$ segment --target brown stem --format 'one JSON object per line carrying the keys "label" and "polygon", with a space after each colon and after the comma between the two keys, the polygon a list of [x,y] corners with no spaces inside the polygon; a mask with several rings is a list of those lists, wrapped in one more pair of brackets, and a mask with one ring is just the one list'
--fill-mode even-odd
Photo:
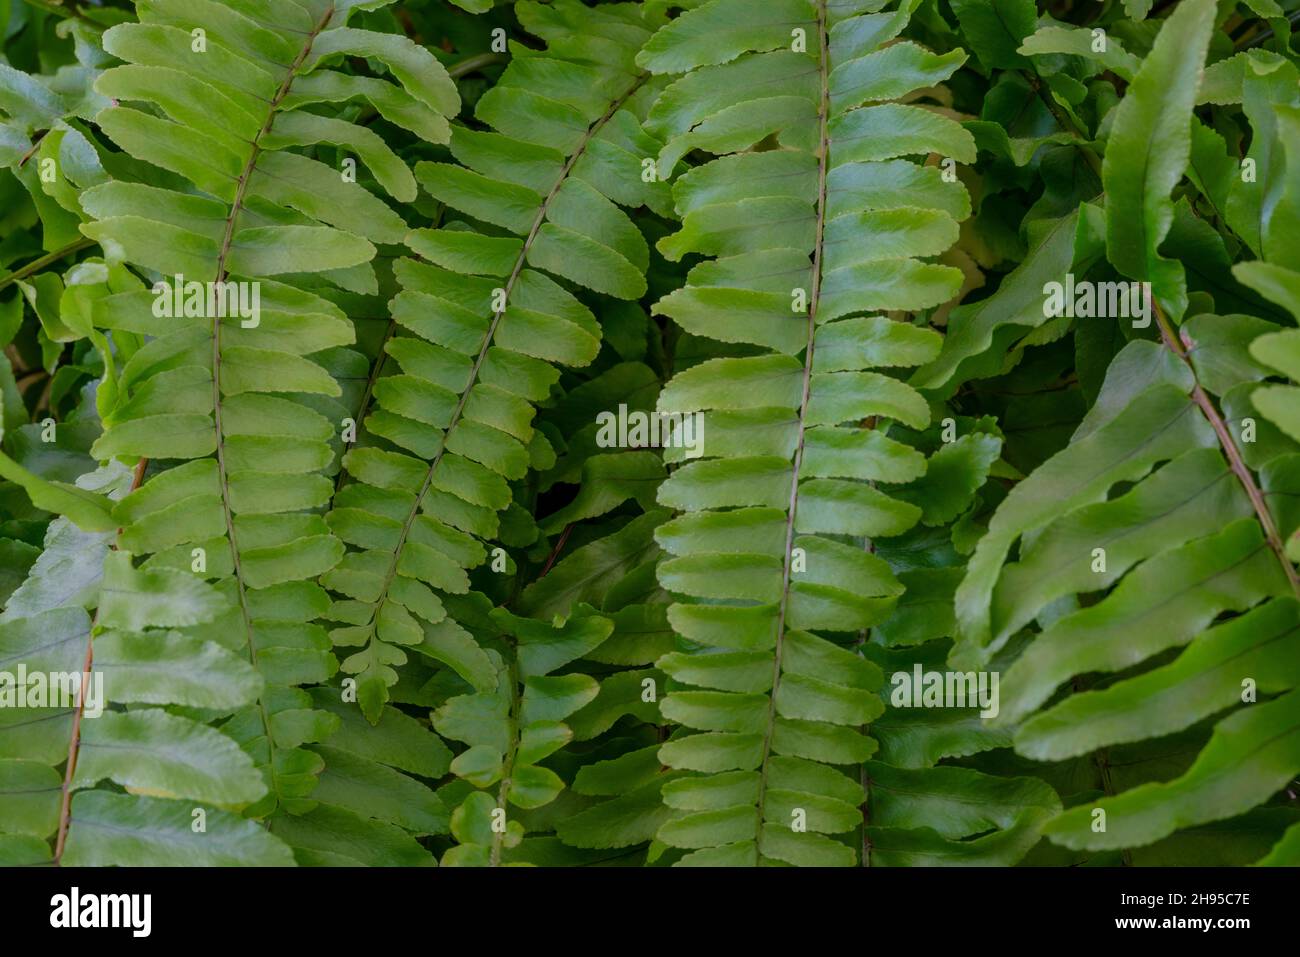
{"label": "brown stem", "polygon": [[16,386],[20,394],[25,393],[32,385],[41,380],[49,377],[49,373],[43,369],[36,369],[22,376],[16,380]]}
{"label": "brown stem", "polygon": [[574,527],[574,523],[568,523],[563,530],[559,538],[547,558],[537,580],[546,576],[558,559],[559,554],[563,549]]}
{"label": "brown stem", "polygon": [[772,684],[763,738],[756,805],[757,825],[755,847],[756,857],[761,860],[761,853],[768,771],[776,716],[776,703],[782,672],[784,635],[792,577],[793,547],[801,470],[806,438],[806,422],[811,390],[817,315],[822,283],[822,267],[827,209],[827,188],[829,169],[829,29],[826,0],[818,0],[817,13],[820,47],[819,161],[817,203],[817,218],[812,268],[812,287],[809,297],[804,365],[796,440],[791,476],[791,487],[786,513],[781,596],[776,623]]}
{"label": "brown stem", "polygon": [[[1027,71],[1023,72],[1031,87],[1039,97],[1061,128],[1086,142],[1090,138],[1056,102],[1050,90],[1045,87],[1037,74]],[[1100,181],[1103,176],[1102,162],[1096,154],[1081,142],[1077,147]]]}
{"label": "brown stem", "polygon": [[82,677],[79,687],[69,744],[69,748],[62,788],[60,811],[53,864],[60,866],[65,847],[70,819],[70,807],[72,792],[71,784],[74,776],[79,752],[81,723],[84,710],[85,676],[89,673],[93,663],[93,634],[98,617],[92,624],[87,637],[87,646],[81,671]]}
{"label": "brown stem", "polygon": [[[84,677],[79,688],[70,737],[68,755],[62,787],[60,810],[53,866],[60,866],[65,847],[70,821],[71,785],[75,772],[80,747],[80,728],[84,710],[85,681]],[[97,613],[87,637],[87,646],[81,674],[88,675],[93,665],[93,635],[98,622]],[[134,470],[127,494],[137,489],[141,484],[147,460],[141,459]]]}
{"label": "brown stem", "polygon": [[1184,344],[1174,332],[1158,303],[1153,302],[1153,308],[1163,343],[1188,366],[1192,373],[1194,381],[1191,397],[1216,433],[1233,473],[1245,490],[1264,532],[1268,544],[1280,563],[1296,597],[1300,600],[1300,576],[1286,554],[1284,542],[1273,515],[1253,474],[1245,463],[1224,419],[1196,377],[1196,372]]}
{"label": "brown stem", "polygon": [[32,146],[25,152],[19,160],[16,166],[20,168],[25,165],[30,158],[36,153],[44,139],[50,131],[45,130],[33,140]]}

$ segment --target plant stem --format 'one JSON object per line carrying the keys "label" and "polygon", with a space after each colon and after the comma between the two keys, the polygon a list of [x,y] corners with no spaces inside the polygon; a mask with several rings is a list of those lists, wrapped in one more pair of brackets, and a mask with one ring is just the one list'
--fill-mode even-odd
{"label": "plant stem", "polygon": [[15,282],[25,279],[29,276],[37,273],[66,256],[92,245],[96,242],[88,237],[82,237],[57,250],[47,254],[0,279],[0,291]]}
{"label": "plant stem", "polygon": [[[79,753],[81,724],[85,703],[84,680],[79,690],[70,737],[68,754],[62,786],[59,821],[56,833],[56,845],[53,860],[54,867],[61,866],[70,822],[70,807],[72,795],[72,785]],[[86,652],[83,660],[82,675],[88,675],[93,665],[93,635],[98,623],[98,611],[88,631]],[[126,494],[130,494],[140,486],[148,460],[141,458],[133,471],[132,480]],[[115,543],[112,548],[116,550]]]}
{"label": "plant stem", "polygon": [[755,864],[760,864],[767,788],[767,776],[776,719],[776,703],[782,672],[785,627],[792,579],[793,549],[801,470],[805,445],[815,346],[817,315],[821,291],[828,201],[830,96],[829,87],[829,29],[826,0],[817,0],[817,24],[820,46],[819,68],[820,80],[817,216],[812,268],[812,286],[808,302],[807,333],[798,421],[788,504],[786,509],[782,583],[775,632],[772,680],[762,746],[756,812]]}
{"label": "plant stem", "polygon": [[452,79],[458,79],[466,75],[477,71],[494,64],[506,62],[507,58],[505,55],[496,53],[483,53],[467,57],[447,67],[447,72]]}
{"label": "plant stem", "polygon": [[[248,659],[255,668],[258,664],[257,641],[251,613],[234,519],[224,435],[221,381],[221,317],[214,315],[212,323],[212,404],[222,509],[230,547],[236,589],[242,621],[248,644]],[[226,220],[223,238],[216,262],[215,282],[224,282],[227,276],[227,259],[232,248],[237,221],[242,210],[248,188],[262,150],[262,140],[271,131],[281,103],[288,94],[298,71],[307,59],[317,38],[334,17],[335,7],[331,2],[306,38],[269,105],[265,123],[256,135],[238,181],[236,193]],[[260,715],[272,751],[267,765],[272,795],[278,794],[269,711],[263,694],[258,701]]]}
{"label": "plant stem", "polygon": [[1233,472],[1245,490],[1265,534],[1268,545],[1279,561],[1297,599],[1300,599],[1300,576],[1287,556],[1283,540],[1273,515],[1253,474],[1245,463],[1223,417],[1201,385],[1186,348],[1172,329],[1159,304],[1153,301],[1153,308],[1163,343],[1191,369],[1194,381],[1191,397],[1215,431]]}
{"label": "plant stem", "polygon": [[[1029,71],[1023,71],[1027,81],[1062,129],[1086,142],[1089,138],[1067,113],[1060,108],[1050,90],[1045,88],[1039,76]],[[1087,146],[1080,142],[1077,147],[1097,176],[1100,181],[1103,175],[1102,160]]]}
{"label": "plant stem", "polygon": [[[81,723],[84,711],[85,680],[79,689],[76,707],[74,713],[61,796],[60,811],[53,862],[55,866],[60,866],[65,847],[70,821],[70,808],[72,793],[72,783],[79,753]],[[87,635],[87,645],[81,672],[83,676],[88,674],[93,664],[93,633],[98,619],[97,615]]]}
{"label": "plant stem", "polygon": [[[1258,33],[1239,41],[1234,48],[1239,51],[1245,50],[1259,45],[1274,36],[1274,30],[1270,24]],[[1293,25],[1300,21],[1300,11],[1294,11],[1286,15],[1286,19]]]}
{"label": "plant stem", "polygon": [[548,556],[537,580],[539,580],[547,575],[558,559],[560,553],[563,549],[574,527],[574,523],[569,523],[565,527]]}

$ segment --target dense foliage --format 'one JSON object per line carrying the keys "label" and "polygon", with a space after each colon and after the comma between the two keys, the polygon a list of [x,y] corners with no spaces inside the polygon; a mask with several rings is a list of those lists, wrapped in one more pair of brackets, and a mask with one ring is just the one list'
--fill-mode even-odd
{"label": "dense foliage", "polygon": [[1298,0],[84,0],[0,0],[0,863],[294,865],[1300,865],[1300,68]]}

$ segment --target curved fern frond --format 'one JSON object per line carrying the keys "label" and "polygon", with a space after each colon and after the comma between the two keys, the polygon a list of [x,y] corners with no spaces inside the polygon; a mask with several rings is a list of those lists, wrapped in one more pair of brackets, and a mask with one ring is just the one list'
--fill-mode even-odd
{"label": "curved fern frond", "polygon": [[[1283,542],[1300,522],[1291,501],[1300,489],[1300,444],[1253,413],[1270,411],[1270,397],[1290,387],[1260,384],[1271,374],[1296,368],[1286,358],[1291,333],[1263,320],[1193,309],[1182,264],[1158,253],[1175,213],[1170,194],[1188,168],[1198,67],[1210,41],[1215,5],[1211,0],[1193,0],[1170,15],[1116,115],[1105,159],[1109,256],[1116,268],[1153,286],[1150,305],[1161,342],[1132,341],[1111,362],[1097,400],[1067,445],[1016,486],[999,506],[955,596],[960,639],[950,660],[959,667],[978,666],[1015,641],[1014,662],[1003,673],[999,725],[1012,731],[1017,753],[1044,762],[1105,753],[1107,749],[1163,735],[1190,735],[1198,752],[1176,777],[1139,778],[1127,789],[1108,781],[1104,798],[1075,806],[1045,826],[1047,836],[1068,848],[1098,851],[1148,846],[1183,829],[1239,817],[1266,803],[1300,770],[1300,683],[1293,664],[1300,627],[1300,578]],[[1272,262],[1238,266],[1239,276],[1296,313],[1300,301],[1285,294],[1292,273]],[[1295,91],[1295,69],[1285,87],[1264,79],[1251,92],[1251,110],[1275,111],[1284,126]],[[1295,224],[1271,216],[1251,189],[1256,236],[1278,256],[1293,254],[1275,241]]]}
{"label": "curved fern frond", "polygon": [[456,126],[449,147],[460,164],[421,162],[415,172],[426,192],[468,220],[410,233],[407,244],[426,261],[399,260],[394,268],[402,290],[391,303],[398,334],[383,347],[401,370],[378,377],[366,423],[368,444],[348,451],[343,462],[353,481],[335,495],[328,522],[350,551],[321,581],[344,599],[334,603],[334,644],[362,648],[342,661],[343,672],[357,675],[359,700],[368,717],[377,718],[409,648],[454,667],[483,694],[492,691],[497,674],[478,653],[467,667],[463,646],[472,639],[446,613],[442,596],[469,592],[469,571],[482,564],[512,495],[509,483],[554,460],[548,443],[532,426],[534,411],[560,377],[556,365],[583,366],[595,359],[602,338],[595,316],[564,283],[631,300],[645,293],[649,248],[622,206],[661,205],[665,186],[643,179],[643,160],[659,146],[640,129],[648,76],[635,68],[634,57],[650,33],[638,4],[608,4],[596,10],[568,1],[551,5],[520,3],[516,11],[526,29],[554,45],[544,53],[518,45],[500,82],[477,102],[476,117],[487,129]]}
{"label": "curved fern frond", "polygon": [[741,346],[741,355],[707,361],[674,377],[658,400],[661,413],[704,414],[704,459],[681,466],[660,488],[660,503],[685,513],[659,529],[658,539],[670,556],[658,569],[662,585],[680,598],[668,614],[686,649],[661,658],[657,665],[681,686],[662,701],[663,714],[694,732],[677,735],[659,751],[664,764],[693,774],[664,786],[664,800],[681,814],[660,828],[658,840],[689,852],[682,864],[854,864],[855,850],[833,837],[859,828],[864,794],[859,782],[833,767],[863,762],[876,747],[859,729],[881,713],[879,667],[816,632],[854,633],[883,621],[903,589],[886,563],[863,547],[864,540],[902,534],[922,519],[923,509],[874,486],[912,482],[926,473],[926,457],[874,427],[886,419],[919,430],[930,423],[930,406],[910,387],[878,369],[918,366],[938,354],[938,334],[877,313],[938,307],[961,288],[960,270],[926,261],[950,248],[970,207],[964,186],[912,157],[976,158],[971,134],[940,113],[892,101],[945,81],[966,59],[960,50],[939,56],[898,37],[917,4],[905,1],[897,11],[856,15],[857,7],[818,0],[781,0],[760,5],[712,0],[661,29],[639,59],[654,72],[688,73],[663,92],[652,113],[652,129],[666,137],[660,172],[694,149],[721,156],[681,177],[673,189],[683,229],[658,244],[670,260],[696,253],[711,257],[690,271],[686,285],[654,306],[688,332]]}
{"label": "curved fern frond", "polygon": [[[1300,636],[1300,604],[1252,503],[1264,500],[1235,448],[1220,448],[1221,436],[1193,397],[1202,390],[1195,376],[1223,359],[1199,350],[1188,367],[1154,344],[1135,341],[1115,359],[1097,405],[1069,446],[1016,486],[998,510],[957,594],[963,639],[952,657],[957,667],[973,667],[1037,620],[1040,628],[1002,675],[999,726],[1013,731],[1016,752],[1039,761],[1056,761],[1183,730],[1241,704],[1223,720],[1186,775],[1165,784],[1146,784],[1066,813],[1046,827],[1046,834],[1069,847],[1101,850],[1145,845],[1182,828],[1235,816],[1263,803],[1300,768],[1296,677],[1290,665]],[[1289,444],[1264,467],[1265,489],[1294,493],[1299,446]],[[1189,337],[1223,322],[1223,317],[1203,316],[1186,324]],[[1107,814],[1105,831],[1094,829],[1094,806]],[[1007,547],[1020,537],[1019,557],[1007,563]],[[1104,596],[1082,608],[1079,598],[1090,592]],[[1228,735],[1235,741],[1230,759],[1223,752]],[[1265,704],[1241,703],[1280,694]],[[1156,583],[1179,582],[1174,593]],[[1226,774],[1236,783],[1220,790]]]}
{"label": "curved fern frond", "polygon": [[[447,117],[460,108],[456,88],[434,56],[401,36],[368,32],[346,25],[358,2],[145,0],[137,5],[140,22],[118,25],[104,33],[105,48],[126,63],[103,72],[95,87],[115,103],[96,117],[101,130],[128,154],[156,167],[148,182],[114,181],[87,191],[81,199],[96,220],[83,228],[111,255],[160,280],[154,289],[112,295],[97,304],[97,324],[134,348],[122,370],[120,402],[107,413],[96,456],[168,462],[115,508],[123,548],[148,558],[149,569],[178,568],[214,581],[230,605],[209,627],[211,636],[246,655],[265,680],[266,693],[223,725],[250,753],[269,779],[269,795],[251,814],[307,810],[321,758],[300,745],[324,738],[338,721],[316,710],[298,685],[321,683],[337,669],[326,630],[313,623],[329,605],[315,578],[340,562],[344,548],[315,510],[329,501],[332,485],[322,473],[334,460],[338,425],[347,413],[329,401],[341,391],[329,369],[339,348],[353,342],[353,328],[329,296],[330,285],[372,287],[375,243],[400,243],[407,230],[402,217],[362,185],[293,148],[332,144],[357,152],[380,186],[400,200],[415,194],[410,172],[377,135],[308,106],[365,97],[383,114],[437,143],[447,138]],[[340,57],[362,57],[390,73],[401,85],[326,68]],[[232,296],[240,285],[261,299],[251,315],[217,303],[217,286]],[[169,295],[181,275],[204,291]]]}

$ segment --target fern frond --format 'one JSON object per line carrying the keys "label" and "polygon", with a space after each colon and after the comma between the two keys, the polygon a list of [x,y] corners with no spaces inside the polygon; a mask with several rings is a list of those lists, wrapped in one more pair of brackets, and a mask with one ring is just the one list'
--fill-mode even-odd
{"label": "fern frond", "polygon": [[[0,625],[0,657],[15,664],[20,681],[8,674],[0,733],[0,803],[7,832],[34,840],[13,863],[63,863],[73,865],[180,864],[292,864],[290,849],[236,812],[264,797],[267,787],[252,758],[233,740],[203,720],[253,705],[263,691],[263,677],[236,652],[186,631],[212,621],[225,603],[216,589],[183,571],[134,569],[129,553],[114,551],[107,558],[103,580],[91,586],[99,607],[94,620],[74,602],[88,598],[76,581],[61,580],[50,566],[37,568]],[[33,598],[58,586],[60,600],[37,612]],[[40,675],[49,698],[31,700],[36,687],[22,675]],[[95,789],[110,780],[127,793]]]}
{"label": "fern frond", "polygon": [[648,78],[632,61],[649,33],[637,4],[602,5],[597,11],[572,2],[549,5],[521,3],[516,9],[525,28],[553,45],[546,53],[515,45],[512,63],[475,109],[484,129],[456,126],[449,147],[460,164],[421,162],[415,174],[430,195],[470,220],[411,232],[406,241],[425,261],[399,260],[394,268],[402,289],[391,305],[398,334],[383,347],[401,370],[378,378],[366,420],[367,444],[349,451],[343,462],[353,480],[334,497],[328,523],[350,550],[321,581],[342,598],[334,604],[334,644],[362,649],[343,660],[343,671],[357,676],[359,699],[368,717],[377,718],[410,648],[457,669],[481,694],[493,691],[498,669],[457,650],[470,639],[444,608],[443,597],[470,591],[469,571],[483,563],[512,495],[510,483],[553,461],[553,451],[532,425],[536,405],[547,398],[559,375],[556,365],[583,366],[596,357],[601,333],[593,313],[562,281],[621,298],[637,298],[646,291],[648,249],[640,231],[620,206],[655,205],[663,184],[642,182],[642,157],[652,156],[658,145],[642,131],[638,114]]}
{"label": "fern frond", "polygon": [[[1132,342],[1114,362],[1095,408],[1067,447],[1014,488],[995,515],[956,595],[962,641],[953,649],[955,667],[977,667],[1037,618],[1045,623],[1002,676],[1000,725],[1013,730],[1017,752],[1044,762],[1174,733],[1242,701],[1243,679],[1267,695],[1295,688],[1283,666],[1300,626],[1291,582],[1252,502],[1261,501],[1253,476],[1242,470],[1235,443],[1207,419],[1197,375],[1218,360],[1203,352],[1190,367],[1150,342]],[[1210,800],[1200,777],[1224,766],[1213,738],[1187,776],[1167,785],[1148,785],[1098,803],[1110,820],[1107,831],[1094,831],[1088,807],[1066,813],[1046,833],[1072,848],[1121,848],[1150,843],[1176,829],[1232,816],[1263,802],[1290,773],[1241,778],[1233,800]],[[1219,724],[1223,731],[1296,753],[1281,730],[1294,722],[1294,691],[1268,704],[1248,705]],[[1296,446],[1273,463],[1272,473],[1289,488]],[[1190,644],[1176,659],[1132,675],[1130,668]],[[1096,690],[1078,684],[1088,674],[1113,673],[1116,679]],[[1083,608],[1076,596],[1111,589],[1104,598]],[[1010,546],[1020,538],[1018,559],[1007,562]],[[1071,681],[1075,690],[1060,697],[1057,689]],[[1197,810],[1179,810],[1183,794]],[[1180,584],[1172,598],[1163,582]],[[1109,498],[1117,484],[1132,488]],[[1202,317],[1186,325],[1192,337]]]}
{"label": "fern frond", "polygon": [[582,662],[571,666],[598,677],[600,687],[589,703],[565,719],[575,744],[556,765],[571,778],[564,813],[554,820],[555,835],[566,846],[587,854],[644,854],[660,828],[675,812],[662,802],[664,786],[684,773],[663,767],[658,756],[661,726],[666,723],[659,709],[666,676],[652,664],[673,647],[674,637],[667,619],[668,597],[655,580],[655,569],[663,553],[654,540],[654,530],[670,516],[666,510],[654,508],[579,547],[522,592],[516,605],[532,616],[545,619],[590,602],[612,626],[607,638],[584,653]]}
{"label": "fern frond", "polygon": [[491,617],[507,637],[501,652],[489,649],[486,653],[497,669],[495,690],[450,696],[433,714],[433,725],[444,736],[468,745],[450,764],[462,786],[450,790],[466,792],[451,817],[451,830],[458,844],[442,858],[443,865],[488,866],[529,859],[534,840],[527,837],[529,813],[550,805],[566,787],[562,777],[542,763],[569,742],[575,733],[565,721],[596,697],[600,687],[594,678],[582,673],[552,674],[602,644],[612,632],[612,622],[581,606],[563,624],[538,622],[495,609]]}
{"label": "fern frond", "polygon": [[[1051,840],[1073,849],[1102,850],[1143,847],[1183,829],[1245,815],[1266,802],[1300,769],[1300,691],[1291,661],[1300,631],[1300,579],[1283,543],[1300,519],[1286,502],[1299,486],[1300,444],[1252,416],[1251,395],[1259,395],[1266,415],[1271,391],[1289,387],[1259,384],[1273,371],[1289,369],[1284,345],[1292,334],[1258,318],[1199,313],[1173,327],[1190,306],[1184,268],[1157,251],[1175,215],[1169,193],[1181,178],[1190,156],[1197,62],[1209,43],[1215,6],[1196,0],[1171,14],[1116,116],[1105,161],[1109,255],[1116,268],[1153,285],[1152,309],[1162,342],[1132,341],[1112,361],[1096,402],[1066,447],[1018,484],[998,508],[955,596],[960,639],[950,659],[959,666],[977,666],[1014,640],[1022,645],[1003,675],[1000,725],[1013,730],[1015,751],[1040,761],[1058,761],[1161,735],[1193,734],[1199,752],[1184,771],[1124,789],[1108,784],[1106,797],[1074,806],[1044,828]],[[1239,276],[1295,312],[1300,305],[1268,280],[1289,274],[1271,262],[1239,266]],[[1292,93],[1258,79],[1251,110],[1275,110],[1284,124]],[[1263,247],[1289,225],[1256,207],[1251,222]],[[1261,355],[1280,361],[1270,368],[1255,361]]]}
{"label": "fern frond", "polygon": [[[315,579],[340,561],[344,548],[315,509],[327,503],[333,486],[325,476],[346,410],[331,401],[341,390],[331,371],[336,350],[353,342],[353,328],[329,297],[329,284],[373,290],[375,243],[399,243],[407,230],[402,217],[366,188],[293,148],[330,144],[357,152],[380,186],[398,199],[412,199],[415,187],[406,166],[378,136],[340,118],[303,107],[364,97],[382,114],[435,142],[444,141],[460,97],[436,58],[404,37],[349,28],[349,15],[365,3],[147,0],[136,5],[141,22],[116,25],[104,34],[105,49],[126,62],[102,73],[95,87],[115,103],[96,117],[100,129],[129,155],[156,168],[146,181],[114,181],[87,191],[81,199],[96,221],[83,227],[110,255],[169,285],[178,274],[202,283],[253,282],[260,292],[260,317],[209,315],[210,308],[162,319],[155,295],[141,289],[108,297],[96,305],[96,324],[133,348],[122,369],[120,400],[105,416],[105,433],[93,450],[98,457],[155,461],[154,474],[115,508],[122,548],[147,558],[147,569],[176,569],[213,581],[227,605],[198,632],[248,657],[267,689],[221,726],[252,755],[269,783],[268,795],[247,813],[262,818],[277,808],[305,812],[323,760],[301,745],[325,738],[338,724],[297,686],[323,683],[337,668],[327,632],[314,622],[329,606]],[[344,74],[328,65],[350,56],[365,57],[399,82]]]}
{"label": "fern frond", "polygon": [[938,56],[909,41],[895,43],[913,8],[858,16],[834,3],[791,0],[757,5],[715,0],[674,20],[649,43],[639,61],[656,72],[685,73],[656,102],[651,127],[666,137],[661,173],[693,149],[721,155],[680,178],[673,190],[683,229],[658,244],[670,260],[695,252],[711,258],[692,269],[686,285],[654,306],[688,332],[747,347],[739,357],[711,360],[677,375],[659,398],[662,413],[704,413],[704,460],[681,466],[660,488],[660,503],[685,513],[659,529],[658,539],[670,556],[658,570],[661,583],[683,599],[669,609],[670,622],[692,650],[668,654],[657,663],[680,686],[661,702],[664,715],[686,727],[659,751],[668,766],[695,773],[664,787],[665,801],[682,813],[661,827],[658,840],[689,851],[682,864],[853,864],[856,852],[835,838],[860,826],[863,788],[834,766],[861,763],[876,747],[859,729],[881,713],[879,668],[817,632],[854,632],[882,622],[903,589],[886,563],[863,548],[863,539],[903,534],[922,518],[922,509],[874,486],[912,482],[927,471],[923,454],[861,423],[889,420],[923,430],[931,420],[928,404],[913,388],[878,370],[920,365],[937,355],[940,339],[934,332],[874,313],[925,310],[951,298],[963,281],[959,270],[925,261],[952,246],[970,205],[963,186],[909,157],[934,153],[968,163],[976,157],[973,140],[956,122],[926,108],[891,101],[947,79],[966,59],[961,50]]}

